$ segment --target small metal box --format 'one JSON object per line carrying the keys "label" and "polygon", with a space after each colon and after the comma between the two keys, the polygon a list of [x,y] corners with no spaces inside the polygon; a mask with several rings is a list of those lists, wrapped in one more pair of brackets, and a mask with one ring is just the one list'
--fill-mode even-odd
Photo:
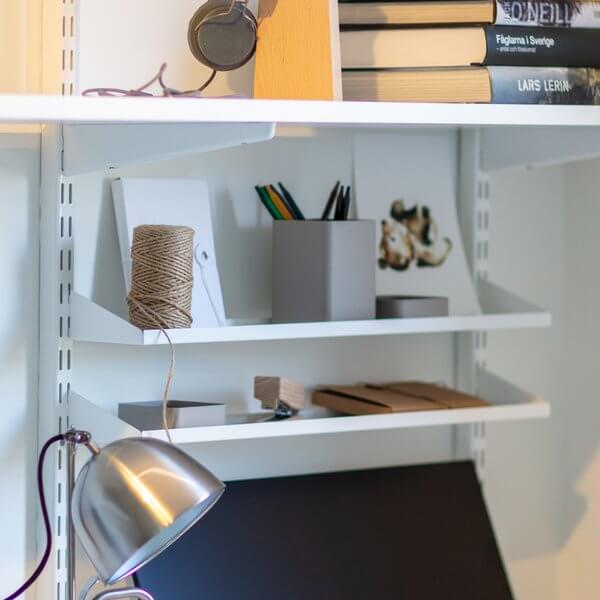
{"label": "small metal box", "polygon": [[[168,402],[167,413],[167,422],[170,429],[186,428],[219,425],[224,425],[226,418],[225,405],[197,402],[177,401],[173,400]],[[125,403],[119,404],[119,418],[140,430],[145,431],[158,430],[163,429],[162,403],[158,401],[136,403]]]}
{"label": "small metal box", "polygon": [[406,296],[382,296],[377,298],[377,318],[410,318],[441,317],[449,315],[449,300],[445,297],[428,297]]}

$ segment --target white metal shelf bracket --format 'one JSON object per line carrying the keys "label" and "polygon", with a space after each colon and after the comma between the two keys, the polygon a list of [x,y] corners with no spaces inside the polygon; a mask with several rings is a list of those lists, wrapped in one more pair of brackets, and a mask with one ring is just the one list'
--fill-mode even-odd
{"label": "white metal shelf bracket", "polygon": [[[275,125],[271,123],[239,123],[235,124],[211,123],[195,123],[191,124],[128,124],[106,125],[64,125],[65,151],[64,171],[65,175],[71,176],[83,173],[117,168],[154,161],[172,159],[178,157],[270,140],[275,136]],[[205,100],[196,100],[201,103]]]}

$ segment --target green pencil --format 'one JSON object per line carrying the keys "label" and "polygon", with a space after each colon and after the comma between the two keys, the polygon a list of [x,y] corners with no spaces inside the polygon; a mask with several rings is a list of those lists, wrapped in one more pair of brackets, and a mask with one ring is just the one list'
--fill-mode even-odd
{"label": "green pencil", "polygon": [[285,215],[281,211],[279,207],[277,206],[269,193],[267,186],[261,186],[261,191],[265,199],[269,204],[272,208],[277,220],[286,220]]}
{"label": "green pencil", "polygon": [[262,203],[274,220],[282,220],[283,218],[281,214],[275,206],[265,188],[259,186],[255,186],[255,190],[256,190]]}

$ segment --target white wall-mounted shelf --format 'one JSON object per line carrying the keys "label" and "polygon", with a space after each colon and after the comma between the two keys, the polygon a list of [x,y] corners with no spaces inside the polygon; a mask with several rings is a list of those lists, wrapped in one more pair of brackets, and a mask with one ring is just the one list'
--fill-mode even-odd
{"label": "white wall-mounted shelf", "polygon": [[[480,299],[483,313],[479,315],[456,316],[412,319],[389,319],[357,321],[281,324],[234,325],[225,327],[180,329],[167,331],[174,344],[200,344],[213,343],[372,336],[487,330],[533,328],[551,326],[551,317],[549,313],[487,281],[482,281],[480,285]],[[145,346],[167,344],[167,339],[157,330],[143,331],[79,294],[73,293],[71,297],[71,338],[78,341]]]}
{"label": "white wall-mounted shelf", "polygon": [[[174,443],[187,444],[325,434],[377,431],[397,429],[544,418],[550,416],[550,405],[541,398],[528,393],[490,373],[483,371],[479,374],[480,395],[490,402],[493,406],[468,409],[440,410],[365,416],[331,416],[321,412],[319,416],[309,410],[305,418],[274,422],[258,422],[194,428],[176,429],[171,432]],[[142,431],[124,422],[110,412],[104,410],[78,394],[71,392],[69,396],[69,422],[73,427],[90,431],[99,444],[106,444],[118,439],[140,436],[166,440],[166,434],[163,430]]]}
{"label": "white wall-mounted shelf", "polygon": [[99,124],[188,123],[270,123],[315,125],[461,126],[600,126],[600,108],[592,106],[556,106],[404,103],[294,101],[290,100],[208,99],[110,98],[21,95],[0,95],[0,122],[25,123]]}
{"label": "white wall-mounted shelf", "polygon": [[275,135],[275,124],[291,127],[297,127],[410,128],[436,127],[446,128],[483,127],[482,150],[483,168],[488,171],[511,168],[562,163],[600,155],[600,108],[595,106],[511,105],[304,101],[280,100],[165,98],[110,98],[16,95],[0,95],[0,123],[58,123],[64,125],[63,173],[68,176],[231,147],[268,140]]}

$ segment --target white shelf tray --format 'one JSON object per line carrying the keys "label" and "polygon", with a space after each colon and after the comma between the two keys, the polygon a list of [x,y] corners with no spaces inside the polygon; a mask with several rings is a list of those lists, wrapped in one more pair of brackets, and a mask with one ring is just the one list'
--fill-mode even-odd
{"label": "white shelf tray", "polygon": [[[479,375],[480,395],[494,405],[489,407],[466,409],[442,410],[367,416],[311,416],[294,420],[179,429],[171,430],[174,443],[187,444],[324,434],[376,431],[422,427],[453,425],[483,422],[495,422],[545,418],[550,416],[550,405],[542,399],[528,393],[490,373],[483,371]],[[90,431],[97,442],[103,445],[122,438],[140,436],[166,440],[165,431],[140,431],[72,391],[69,396],[69,422],[71,426]]]}
{"label": "white shelf tray", "polygon": [[[301,339],[352,337],[488,330],[534,328],[551,326],[551,317],[549,313],[487,281],[482,281],[480,285],[480,299],[483,311],[481,315],[407,319],[389,319],[358,321],[281,324],[236,325],[223,327],[168,330],[171,341],[176,344],[196,344]],[[78,341],[145,346],[167,344],[165,337],[157,330],[142,331],[121,318],[81,295],[74,292],[71,296],[71,339]]]}
{"label": "white shelf tray", "polygon": [[297,101],[287,100],[211,99],[102,98],[28,95],[0,95],[0,122],[17,123],[110,124],[123,123],[264,123],[338,125],[458,126],[533,125],[562,126],[600,126],[600,110],[593,106],[556,106],[510,105],[348,102]]}

